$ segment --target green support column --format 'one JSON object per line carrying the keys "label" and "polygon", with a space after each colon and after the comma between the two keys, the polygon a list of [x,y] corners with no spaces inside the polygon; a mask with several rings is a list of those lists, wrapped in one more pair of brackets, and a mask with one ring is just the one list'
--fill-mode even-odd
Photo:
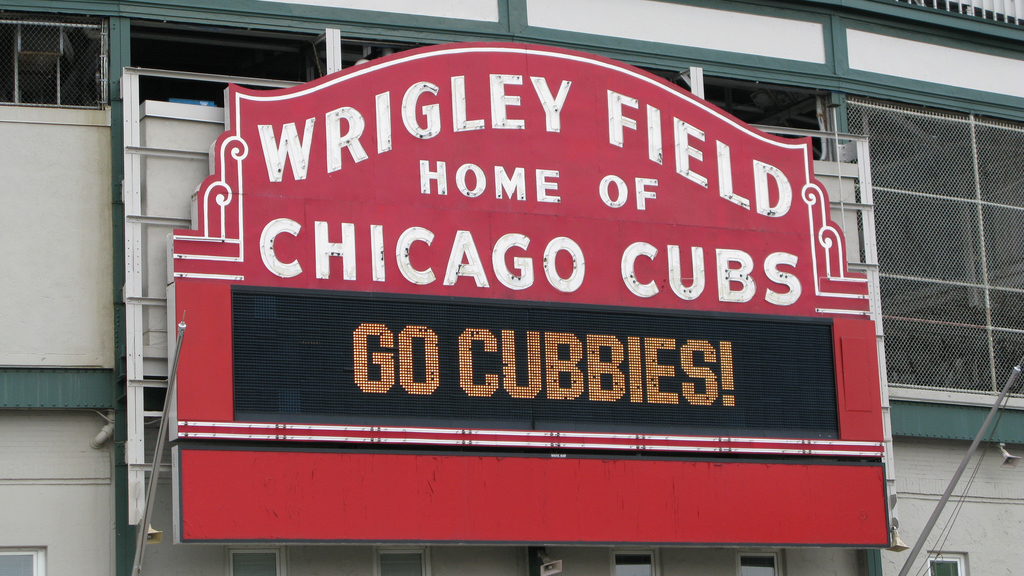
{"label": "green support column", "polygon": [[115,365],[111,385],[112,402],[116,408],[114,456],[115,462],[114,480],[115,494],[115,574],[119,576],[129,576],[132,567],[135,542],[135,530],[128,522],[128,468],[124,454],[127,437],[126,382],[126,354],[125,309],[122,290],[125,280],[124,241],[124,206],[122,201],[123,163],[123,110],[120,81],[123,67],[130,65],[130,19],[112,16],[109,21],[109,102],[111,114],[111,143],[112,237],[113,279],[114,331]]}

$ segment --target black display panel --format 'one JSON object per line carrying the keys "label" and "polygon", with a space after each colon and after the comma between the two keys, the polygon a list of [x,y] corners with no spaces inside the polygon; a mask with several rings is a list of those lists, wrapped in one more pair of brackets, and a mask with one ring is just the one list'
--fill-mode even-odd
{"label": "black display panel", "polygon": [[828,320],[528,303],[409,297],[395,295],[287,290],[235,287],[232,292],[235,420],[393,426],[805,438],[838,438],[838,424],[831,324]]}

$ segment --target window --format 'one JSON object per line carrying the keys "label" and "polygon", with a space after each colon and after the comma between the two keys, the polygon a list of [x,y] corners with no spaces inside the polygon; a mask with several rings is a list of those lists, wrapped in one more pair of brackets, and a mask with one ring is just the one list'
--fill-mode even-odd
{"label": "window", "polygon": [[99,108],[106,102],[107,39],[106,28],[102,20],[93,18],[54,17],[46,15],[29,15],[11,16],[6,14],[0,17],[0,103],[27,105]]}
{"label": "window", "polygon": [[284,576],[284,570],[281,549],[253,549],[249,550],[230,550],[229,576]]}
{"label": "window", "polygon": [[649,552],[616,552],[614,555],[614,569],[613,576],[654,576],[654,560],[653,553]]}
{"label": "window", "polygon": [[384,549],[377,552],[377,576],[429,576],[429,557],[425,549]]}
{"label": "window", "polygon": [[5,576],[45,576],[45,554],[44,549],[22,549],[18,548],[10,549],[0,548],[0,575]]}
{"label": "window", "polygon": [[741,554],[739,557],[739,576],[776,576],[779,574],[777,566],[777,557],[773,552],[766,554]]}
{"label": "window", "polygon": [[941,553],[929,559],[929,572],[930,576],[967,576],[964,569],[965,559],[962,555],[956,554],[943,554]]}

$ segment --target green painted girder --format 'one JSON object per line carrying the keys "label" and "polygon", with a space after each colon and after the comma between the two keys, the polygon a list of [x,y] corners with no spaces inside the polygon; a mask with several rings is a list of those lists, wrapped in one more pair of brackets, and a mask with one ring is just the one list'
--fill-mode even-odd
{"label": "green painted girder", "polygon": [[[892,401],[890,411],[893,436],[946,439],[970,441],[974,439],[981,427],[991,407],[955,405],[904,401]],[[985,440],[1016,444],[1024,444],[1024,410],[1007,409],[1003,408],[998,416]]]}
{"label": "green painted girder", "polygon": [[54,408],[58,409],[79,408],[103,409],[112,408],[111,389],[112,370],[97,368],[0,367],[0,408]]}

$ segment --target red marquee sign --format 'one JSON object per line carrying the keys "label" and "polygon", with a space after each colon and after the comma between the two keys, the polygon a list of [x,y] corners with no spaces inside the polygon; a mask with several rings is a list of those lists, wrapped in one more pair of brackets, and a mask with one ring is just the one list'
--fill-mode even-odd
{"label": "red marquee sign", "polygon": [[[828,196],[813,174],[811,141],[768,136],[655,76],[604,58],[552,48],[509,44],[464,44],[409,51],[287,90],[257,91],[232,86],[227,97],[228,130],[214,144],[214,173],[198,188],[196,229],[175,231],[173,246],[176,310],[189,324],[178,374],[176,414],[183,540],[739,543],[885,545],[888,537],[881,468],[882,432],[875,345],[865,278],[847,272],[843,234],[830,219]],[[787,530],[692,526],[679,516],[655,523],[657,531],[630,534],[614,514],[581,530],[579,520],[596,500],[542,506],[565,514],[567,524],[532,528],[529,503],[516,521],[478,515],[477,523],[410,527],[442,511],[424,493],[407,493],[410,522],[393,529],[364,521],[387,507],[389,475],[428,470],[451,490],[467,479],[532,478],[575,485],[584,472],[599,492],[613,494],[634,480],[667,474],[703,483],[707,466],[692,457],[725,457],[731,482],[792,482],[855,523],[831,517],[816,525],[793,499],[763,494],[744,504],[782,518]],[[330,514],[358,514],[362,533],[344,519],[279,524],[259,511],[287,505],[288,496],[259,488],[286,470],[352,470],[375,470],[334,503]],[[513,473],[493,449],[568,454],[573,464],[520,455]],[[461,507],[490,496],[468,487],[472,497],[444,504],[445,514],[471,514],[488,506]],[[298,480],[289,472],[275,482],[302,482],[314,509],[331,483]],[[460,455],[358,451],[402,446],[470,450]],[[649,497],[684,514],[668,484]],[[578,459],[594,454],[648,454],[654,460]],[[246,441],[256,452],[217,448],[220,441]],[[732,505],[710,503],[698,515],[726,514]],[[216,518],[249,516],[242,532]],[[285,452],[268,451],[266,442],[288,442]],[[806,463],[808,455],[833,459],[834,463]],[[768,455],[771,465],[741,460]],[[852,528],[823,532],[819,524]]]}

